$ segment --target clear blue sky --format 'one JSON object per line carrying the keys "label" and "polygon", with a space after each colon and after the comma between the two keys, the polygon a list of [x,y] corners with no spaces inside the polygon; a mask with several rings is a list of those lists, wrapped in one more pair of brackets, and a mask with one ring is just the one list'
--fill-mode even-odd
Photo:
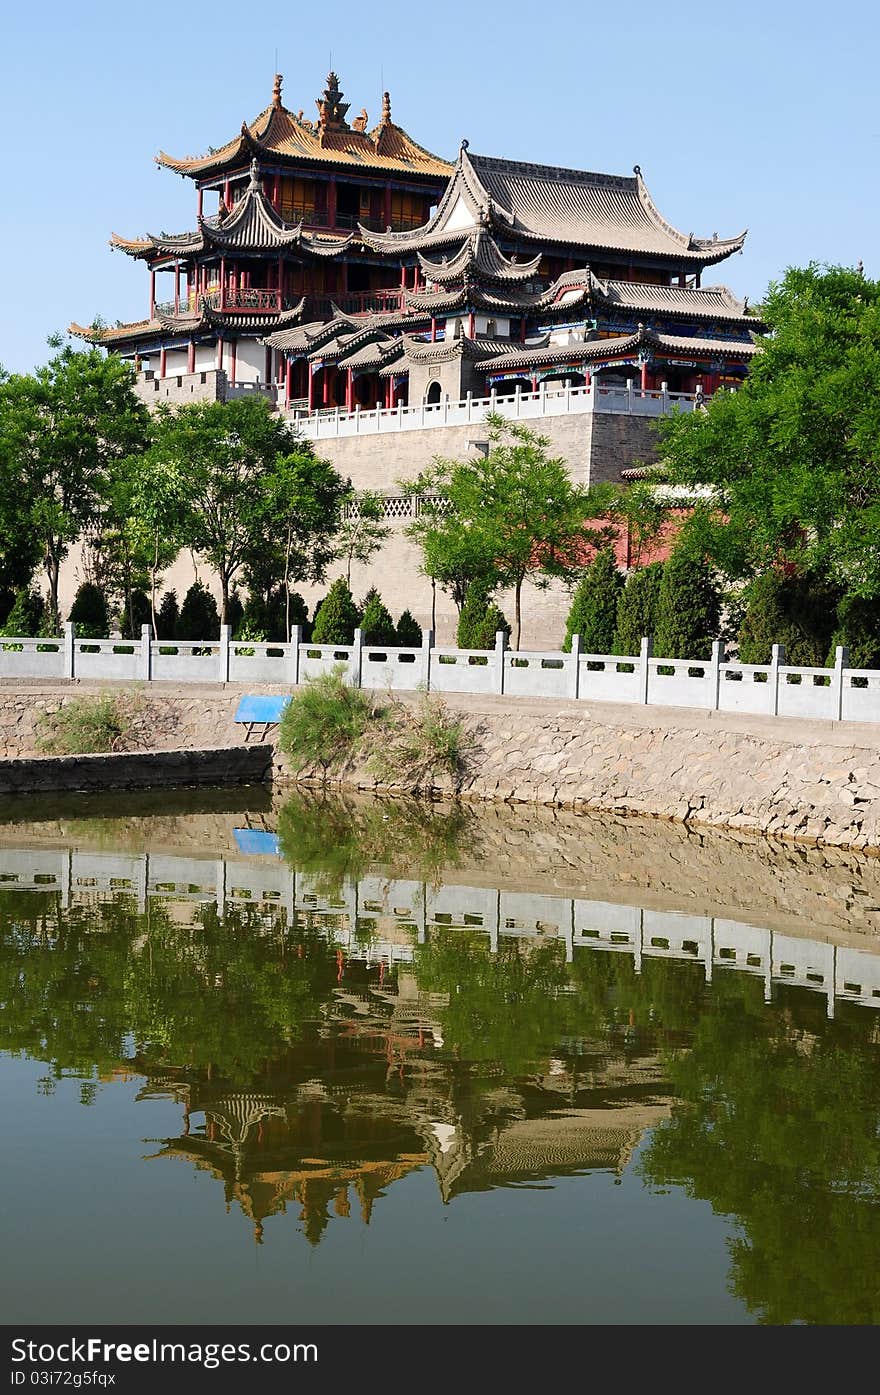
{"label": "clear blue sky", "polygon": [[331,58],[354,113],[367,106],[371,124],[378,118],[382,85],[391,91],[394,118],[431,150],[453,158],[464,136],[475,152],[625,174],[638,162],[660,212],[684,231],[727,236],[749,227],[745,251],[705,277],[758,300],[770,278],[811,259],[854,264],[861,256],[868,274],[878,276],[880,113],[877,106],[879,9],[867,0],[836,6],[774,0],[697,4],[673,0],[595,6],[578,0],[548,4],[462,0],[385,0],[377,5],[331,0],[319,5],[144,5],[15,1],[2,22],[0,147],[5,175],[0,227],[4,271],[0,313],[0,364],[24,372],[47,357],[46,336],[71,322],[135,320],[148,314],[147,270],[106,245],[112,230],[129,236],[194,227],[195,195],[191,182],[154,166],[154,153],[195,154],[226,141],[269,102],[277,56],[286,105],[312,114]]}

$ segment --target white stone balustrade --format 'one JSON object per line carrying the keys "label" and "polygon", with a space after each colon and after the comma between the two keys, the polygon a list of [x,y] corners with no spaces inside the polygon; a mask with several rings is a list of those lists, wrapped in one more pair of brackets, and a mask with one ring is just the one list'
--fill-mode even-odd
{"label": "white stone balustrade", "polygon": [[303,643],[300,627],[292,627],[290,643],[234,640],[225,625],[217,641],[153,641],[146,625],[139,640],[79,638],[69,622],[61,639],[0,638],[0,680],[73,680],[255,685],[289,688],[338,668],[351,685],[380,690],[584,700],[838,721],[880,722],[880,671],[849,668],[845,649],[839,648],[832,668],[801,668],[785,665],[781,646],[774,646],[772,661],[764,666],[728,662],[718,641],[707,660],[670,660],[652,657],[650,639],[643,639],[639,655],[615,656],[582,652],[581,636],[573,636],[572,651],[511,651],[504,633],[498,633],[494,650],[482,651],[435,645],[432,632],[425,630],[421,646],[366,645],[358,629],[350,646]]}

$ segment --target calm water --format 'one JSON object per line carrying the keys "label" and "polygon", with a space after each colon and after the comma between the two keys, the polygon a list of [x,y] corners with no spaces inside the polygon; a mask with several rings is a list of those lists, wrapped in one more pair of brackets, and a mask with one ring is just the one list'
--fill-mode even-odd
{"label": "calm water", "polygon": [[270,802],[262,791],[156,798],[0,807],[0,986],[0,1116],[4,1120],[0,1198],[0,1308],[6,1321],[213,1322],[874,1323],[880,1320],[880,937],[880,866],[647,826],[500,810],[473,813],[373,803]]}

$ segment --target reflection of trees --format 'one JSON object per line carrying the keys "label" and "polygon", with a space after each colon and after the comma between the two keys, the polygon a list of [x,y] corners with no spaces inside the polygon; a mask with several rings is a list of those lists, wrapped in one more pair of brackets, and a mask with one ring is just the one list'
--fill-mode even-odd
{"label": "reflection of trees", "polygon": [[656,1185],[683,1184],[690,1195],[709,1200],[716,1212],[734,1215],[743,1233],[732,1244],[732,1288],[767,1323],[855,1324],[880,1322],[880,1292],[876,1280],[876,1258],[880,1244],[880,1097],[874,1019],[857,1009],[830,1023],[824,1016],[824,1000],[793,992],[772,1007],[763,1004],[761,983],[732,974],[719,978],[696,1025],[692,1045],[671,1060],[670,1075],[679,1103],[669,1125],[655,1133],[641,1163],[645,1178]]}
{"label": "reflection of trees", "polygon": [[318,886],[328,892],[336,891],[345,878],[357,879],[379,866],[395,877],[439,882],[445,869],[458,865],[459,851],[469,848],[476,835],[476,817],[460,805],[448,806],[410,799],[357,801],[298,793],[291,795],[278,813],[278,838],[283,856],[295,870],[318,876]]}
{"label": "reflection of trees", "polygon": [[26,893],[6,893],[0,911],[0,1047],[50,1061],[56,1073],[105,1074],[131,1055],[125,1043],[133,1038],[137,1055],[147,1071],[169,1065],[214,1069],[237,1081],[248,1077],[299,1035],[306,1020],[316,1017],[336,982],[336,968],[320,935],[308,929],[287,930],[280,920],[268,921],[253,906],[229,907],[221,921],[214,905],[201,908],[195,923],[174,922],[163,902],[151,901],[147,914],[139,915],[128,897],[63,911],[52,898]]}

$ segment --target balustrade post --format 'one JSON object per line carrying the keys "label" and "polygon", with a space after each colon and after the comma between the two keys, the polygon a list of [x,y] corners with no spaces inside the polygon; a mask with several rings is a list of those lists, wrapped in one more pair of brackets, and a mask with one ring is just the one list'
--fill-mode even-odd
{"label": "balustrade post", "polygon": [[378,433],[381,429],[381,417],[382,407],[381,403],[377,401],[376,406],[376,429]]}
{"label": "balustrade post", "polygon": [[362,667],[363,635],[362,628],[358,627],[354,630],[351,663],[351,685],[358,688],[362,687]]}
{"label": "balustrade post", "polygon": [[432,629],[428,628],[422,630],[422,641],[423,663],[425,690],[430,693],[431,685],[431,653],[434,642],[434,633]]}
{"label": "balustrade post", "polygon": [[360,412],[361,410],[359,402],[354,406],[354,422],[355,434],[359,434],[360,424]]}
{"label": "balustrade post", "polygon": [[722,641],[717,640],[712,642],[710,674],[710,688],[711,710],[717,711],[719,707],[721,670],[721,665],[725,660],[725,648]]}
{"label": "balustrade post", "polygon": [[521,384],[517,383],[515,387],[515,394],[514,392],[515,403],[514,416],[519,419],[521,412],[521,403],[522,393]]}
{"label": "balustrade post", "polygon": [[835,647],[834,675],[832,681],[833,695],[833,718],[838,721],[842,720],[844,687],[844,669],[849,666],[849,651],[847,646],[841,645]]}
{"label": "balustrade post", "polygon": [[661,411],[665,416],[669,411],[669,394],[667,381],[663,380],[661,384]]}
{"label": "balustrade post", "polygon": [[780,678],[779,669],[785,662],[785,646],[780,644],[772,644],[771,661],[769,678],[772,688],[772,715],[778,715],[779,705],[779,682]]}
{"label": "balustrade post", "polygon": [[287,673],[287,680],[291,686],[298,686],[299,680],[300,646],[302,639],[302,627],[297,624],[291,626],[286,665]]}
{"label": "balustrade post", "polygon": [[583,642],[581,633],[577,633],[572,636],[571,645],[571,671],[569,685],[569,696],[576,700],[579,696],[580,676],[580,660]]}
{"label": "balustrade post", "polygon": [[646,705],[649,700],[649,682],[650,668],[649,664],[653,646],[651,637],[643,637],[641,641],[639,663],[639,702]]}
{"label": "balustrade post", "polygon": [[499,629],[496,633],[495,655],[496,673],[496,689],[499,694],[504,694],[505,666],[505,654],[507,647],[507,635],[505,631]]}
{"label": "balustrade post", "polygon": [[634,395],[633,380],[629,377],[627,380],[627,411],[629,414],[633,414],[634,408]]}
{"label": "balustrade post", "polygon": [[546,413],[546,380],[542,379],[540,382],[538,390],[539,410],[539,415],[543,417]]}
{"label": "balustrade post", "polygon": [[565,410],[567,414],[570,410],[571,392],[571,380],[568,378],[565,379]]}
{"label": "balustrade post", "polygon": [[466,419],[469,424],[472,419],[472,401],[473,395],[471,390],[468,390],[466,394]]}
{"label": "balustrade post", "polygon": [[68,680],[73,680],[75,676],[75,641],[76,635],[74,622],[68,621],[63,624],[63,677]]}
{"label": "balustrade post", "polygon": [[152,674],[152,631],[149,623],[141,626],[141,649],[139,657],[139,678],[144,681],[151,682]]}
{"label": "balustrade post", "polygon": [[228,683],[230,671],[230,647],[231,627],[227,624],[223,624],[220,628],[218,663],[219,667],[219,682]]}

